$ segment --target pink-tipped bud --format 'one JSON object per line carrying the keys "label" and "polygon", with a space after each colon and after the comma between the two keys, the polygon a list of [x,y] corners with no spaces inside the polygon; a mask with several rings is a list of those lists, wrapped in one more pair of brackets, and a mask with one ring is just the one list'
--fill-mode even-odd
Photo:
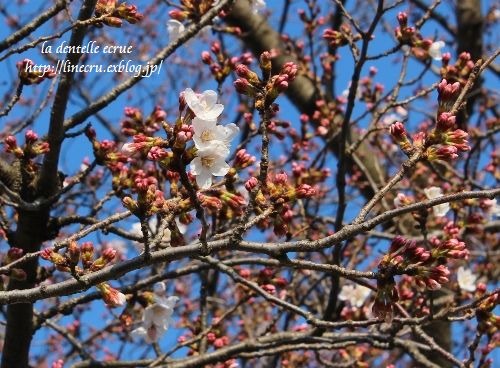
{"label": "pink-tipped bud", "polygon": [[436,127],[438,131],[445,132],[451,129],[455,126],[456,118],[455,116],[447,112],[443,112],[438,116],[437,123]]}
{"label": "pink-tipped bud", "polygon": [[397,16],[397,18],[398,22],[401,27],[406,27],[407,25],[408,20],[408,16],[406,12],[399,12]]}
{"label": "pink-tipped bud", "polygon": [[253,177],[250,177],[245,183],[245,187],[249,192],[254,188],[257,186],[258,182],[257,178]]}

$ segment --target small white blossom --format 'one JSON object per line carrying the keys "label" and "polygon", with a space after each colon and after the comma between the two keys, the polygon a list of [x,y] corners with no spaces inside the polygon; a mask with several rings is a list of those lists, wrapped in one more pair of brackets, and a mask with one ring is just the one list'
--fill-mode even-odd
{"label": "small white blossom", "polygon": [[490,219],[493,217],[500,217],[500,206],[497,202],[497,199],[488,199],[484,201],[484,204],[488,207],[486,207],[485,211],[489,218]]}
{"label": "small white blossom", "polygon": [[206,120],[216,120],[221,114],[224,108],[222,104],[217,104],[217,93],[212,90],[207,90],[200,94],[196,94],[192,89],[188,88],[184,92],[184,98],[186,102],[189,107],[199,119]]}
{"label": "small white blossom", "polygon": [[[137,222],[133,223],[129,231],[129,232],[138,237],[142,237],[143,236],[142,232],[141,223],[140,222]],[[161,244],[165,244],[170,243],[171,237],[171,231],[167,228],[165,228],[161,239]],[[152,217],[148,222],[148,226],[150,231],[154,234],[158,229],[157,228],[158,223],[156,217]]]}
{"label": "small white blossom", "polygon": [[439,61],[442,60],[442,53],[441,49],[445,46],[445,43],[442,41],[437,41],[432,43],[428,51],[430,57],[431,57],[435,60]]}
{"label": "small white blossom", "polygon": [[216,142],[200,150],[198,150],[197,155],[191,162],[191,173],[196,176],[196,181],[200,188],[205,189],[210,187],[212,183],[212,176],[222,176],[226,175],[230,167],[225,161],[225,159],[229,153],[229,148],[221,142]]}
{"label": "small white blossom", "polygon": [[362,307],[372,290],[368,288],[361,285],[344,285],[341,290],[338,296],[340,300],[349,302],[351,306],[358,308]]}
{"label": "small white blossom", "polygon": [[[441,188],[433,186],[428,188],[424,189],[425,196],[429,199],[434,199],[443,196],[443,193]],[[445,203],[433,206],[433,211],[435,216],[438,217],[444,217],[449,210],[450,210],[450,206],[449,203]]]}
{"label": "small white blossom", "polygon": [[157,341],[167,330],[170,324],[174,306],[179,299],[178,297],[173,296],[165,298],[155,295],[155,303],[147,307],[144,311],[142,321],[142,325],[131,332],[135,336],[144,338],[147,343],[152,343]]}
{"label": "small white blossom", "polygon": [[255,13],[266,8],[266,5],[265,0],[251,0],[252,11]]}
{"label": "small white blossom", "polygon": [[457,278],[458,284],[460,288],[461,289],[465,291],[473,292],[477,289],[475,284],[477,279],[477,276],[473,274],[471,270],[469,269],[465,269],[462,266],[458,268],[457,274]]}
{"label": "small white blossom", "polygon": [[167,21],[167,28],[170,42],[173,42],[179,38],[181,34],[185,31],[185,27],[182,23],[177,20],[172,19]]}
{"label": "small white blossom", "polygon": [[235,137],[239,130],[239,128],[234,124],[229,124],[225,126],[219,125],[216,124],[216,120],[203,120],[197,117],[195,117],[192,122],[194,133],[193,139],[195,143],[196,148],[200,150],[206,148],[218,140],[228,147],[230,146],[231,140]]}

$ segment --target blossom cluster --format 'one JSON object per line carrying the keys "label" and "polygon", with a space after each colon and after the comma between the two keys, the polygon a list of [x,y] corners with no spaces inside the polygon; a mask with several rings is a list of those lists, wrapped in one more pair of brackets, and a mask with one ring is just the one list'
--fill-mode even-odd
{"label": "blossom cluster", "polygon": [[193,133],[193,140],[197,149],[196,156],[191,163],[191,173],[196,176],[196,181],[199,187],[206,189],[212,185],[212,176],[223,176],[227,174],[230,167],[225,161],[230,152],[230,146],[231,142],[235,137],[239,130],[235,124],[230,124],[223,126],[217,124],[217,119],[225,107],[221,104],[217,103],[217,92],[210,90],[205,91],[201,94],[196,94],[192,89],[188,88],[183,92],[183,97],[190,110],[195,115],[192,121]]}

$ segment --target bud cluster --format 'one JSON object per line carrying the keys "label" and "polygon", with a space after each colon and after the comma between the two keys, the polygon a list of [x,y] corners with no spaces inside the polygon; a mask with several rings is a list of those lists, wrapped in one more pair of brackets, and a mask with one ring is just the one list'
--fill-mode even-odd
{"label": "bud cluster", "polygon": [[[295,180],[295,184],[290,184],[286,173],[282,172],[269,177],[264,187],[259,190],[256,197],[256,213],[259,214],[267,207],[268,203],[272,203],[275,210],[270,218],[264,219],[259,223],[259,227],[263,229],[273,226],[275,235],[282,236],[289,234],[290,228],[293,219],[295,215],[292,209],[292,207],[296,199],[304,199],[316,197],[318,193],[318,189],[306,183],[302,183],[299,176],[299,180]],[[252,177],[245,182],[245,188],[249,191],[253,190],[258,185],[258,180],[254,177]]]}
{"label": "bud cluster", "polygon": [[374,313],[380,317],[387,318],[394,311],[390,303],[398,300],[398,294],[394,287],[394,275],[402,274],[406,283],[404,288],[400,288],[400,297],[404,299],[410,299],[414,296],[409,284],[410,277],[420,289],[436,290],[449,281],[450,271],[446,265],[448,259],[467,259],[469,254],[465,244],[457,238],[458,228],[450,221],[444,228],[445,239],[441,240],[434,237],[430,240],[430,249],[418,246],[416,242],[399,236],[394,238],[387,253],[381,260],[378,266],[379,272],[378,284],[379,289],[374,308]]}
{"label": "bud cluster", "polygon": [[19,78],[22,84],[26,85],[39,84],[46,79],[51,79],[55,77],[57,72],[52,68],[46,70],[35,65],[31,59],[25,59],[16,63]]}
{"label": "bud cluster", "polygon": [[25,144],[23,147],[19,147],[17,143],[16,137],[12,135],[7,136],[4,140],[4,146],[5,152],[14,154],[18,159],[30,160],[34,158],[39,155],[49,152],[49,143],[47,142],[40,141],[37,134],[33,130],[28,130],[25,134]]}
{"label": "bud cluster", "polygon": [[143,134],[147,136],[151,136],[160,129],[161,124],[164,122],[167,115],[165,111],[160,106],[156,106],[151,114],[145,119],[139,109],[131,107],[125,107],[125,114],[126,118],[121,123],[121,131],[126,136],[133,136],[137,134]]}
{"label": "bud cluster", "polygon": [[458,57],[454,65],[450,65],[451,54],[447,53],[443,54],[442,61],[442,66],[440,72],[442,78],[448,81],[453,82],[457,82],[463,87],[466,83],[470,75],[474,68],[474,63],[472,59],[470,54],[466,52],[462,52]]}
{"label": "bud cluster", "polygon": [[395,35],[400,44],[410,46],[414,56],[422,60],[425,60],[430,58],[436,60],[444,60],[444,56],[440,50],[445,46],[445,41],[433,41],[432,39],[423,37],[417,28],[408,25],[408,16],[406,12],[400,12],[397,17],[399,25],[395,30]]}
{"label": "bud cluster", "polygon": [[[94,272],[102,269],[113,261],[114,261],[117,253],[113,248],[107,248],[102,251],[101,256],[95,259],[94,247],[92,242],[85,242],[79,245],[73,240],[67,247],[63,255],[61,254],[53,248],[46,248],[41,251],[40,257],[54,264],[56,269],[62,272],[70,272],[76,277],[82,276],[90,272]],[[80,260],[82,267],[79,266]]]}
{"label": "bud cluster", "polygon": [[[253,57],[251,53],[247,52],[238,57],[234,57],[230,58],[222,49],[221,45],[217,42],[213,42],[210,49],[211,53],[209,51],[203,51],[201,54],[201,58],[203,63],[209,66],[210,70],[216,81],[220,84],[222,84],[226,78],[239,64],[250,65],[253,61]],[[212,57],[211,52],[215,58]]]}
{"label": "bud cluster", "polygon": [[173,19],[175,19],[179,21],[183,21],[187,19],[191,19],[194,21],[199,21],[199,19],[215,5],[216,1],[214,0],[180,0],[180,6],[173,10],[169,11],[169,16]]}
{"label": "bud cluster", "polygon": [[298,69],[294,63],[288,62],[284,64],[279,74],[271,76],[272,68],[271,53],[265,50],[260,57],[260,67],[263,75],[263,79],[259,78],[258,74],[253,71],[245,64],[238,64],[235,69],[236,73],[239,78],[233,83],[238,92],[255,98],[255,106],[258,111],[263,111],[265,106],[270,106],[280,93],[284,92],[297,75]]}
{"label": "bud cluster", "polygon": [[139,22],[143,19],[143,15],[138,12],[136,5],[128,5],[124,2],[117,5],[117,0],[98,0],[95,7],[95,17],[104,17],[103,23],[109,26],[114,27],[121,27],[124,19],[131,24],[135,24]]}
{"label": "bud cluster", "polygon": [[354,35],[349,25],[344,23],[340,27],[339,31],[331,29],[326,29],[323,33],[323,38],[328,41],[329,45],[335,49],[355,42],[361,39],[361,35],[358,34]]}

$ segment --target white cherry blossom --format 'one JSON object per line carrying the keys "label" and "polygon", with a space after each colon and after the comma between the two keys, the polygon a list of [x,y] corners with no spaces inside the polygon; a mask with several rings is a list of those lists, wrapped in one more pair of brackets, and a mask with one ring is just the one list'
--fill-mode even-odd
{"label": "white cherry blossom", "polygon": [[[142,238],[143,234],[142,235],[141,222],[136,222],[131,225],[129,232],[134,235]],[[148,225],[149,229],[152,234],[156,234],[159,229],[157,218],[154,216],[148,221]],[[171,240],[171,231],[167,228],[165,228],[161,239],[160,245],[167,245]],[[187,230],[187,225],[181,223],[176,216],[175,221],[178,229],[181,234],[184,234]]]}
{"label": "white cherry blossom", "polygon": [[351,306],[358,308],[362,307],[372,290],[368,288],[361,285],[344,285],[341,290],[338,296],[340,300],[349,302]]}
{"label": "white cherry blossom", "polygon": [[195,117],[192,122],[194,133],[193,139],[195,143],[196,148],[200,150],[206,148],[213,143],[217,141],[221,142],[229,147],[232,139],[235,137],[239,130],[239,128],[234,124],[229,124],[225,126],[217,125],[216,120],[203,120],[197,117]]}
{"label": "white cherry blossom", "polygon": [[167,330],[171,321],[174,307],[179,298],[175,296],[165,298],[155,295],[155,302],[144,310],[142,321],[142,325],[131,332],[135,336],[144,338],[147,343],[152,343],[157,341]]}
{"label": "white cherry blossom", "polygon": [[[441,188],[433,186],[428,188],[424,189],[425,196],[429,199],[434,199],[443,196],[443,193]],[[444,217],[449,210],[450,210],[450,206],[449,203],[445,203],[433,206],[433,211],[435,216],[438,217]]]}
{"label": "white cherry blossom", "polygon": [[167,30],[168,31],[169,37],[170,42],[173,42],[179,38],[181,34],[185,31],[185,27],[180,21],[173,19],[167,21]]}
{"label": "white cherry blossom", "polygon": [[221,114],[224,108],[222,104],[217,104],[217,93],[212,90],[207,90],[200,94],[196,94],[192,89],[188,88],[184,90],[184,98],[186,102],[189,107],[199,119],[206,120],[214,120],[218,118]]}
{"label": "white cherry blossom", "polygon": [[439,61],[442,60],[442,53],[441,49],[445,46],[445,42],[443,41],[437,41],[432,43],[428,51],[429,55],[435,60]]}
{"label": "white cherry blossom", "polygon": [[459,286],[462,290],[470,292],[474,292],[476,289],[476,285],[475,285],[477,278],[477,276],[472,273],[472,271],[461,266],[461,267],[458,268],[457,275],[457,281]]}
{"label": "white cherry blossom", "polygon": [[226,145],[219,141],[215,141],[210,145],[202,149],[198,150],[197,155],[191,162],[191,173],[196,176],[196,182],[202,189],[206,189],[210,187],[212,183],[212,176],[222,176],[226,175],[230,167],[225,161],[225,158],[229,155],[229,150]]}

